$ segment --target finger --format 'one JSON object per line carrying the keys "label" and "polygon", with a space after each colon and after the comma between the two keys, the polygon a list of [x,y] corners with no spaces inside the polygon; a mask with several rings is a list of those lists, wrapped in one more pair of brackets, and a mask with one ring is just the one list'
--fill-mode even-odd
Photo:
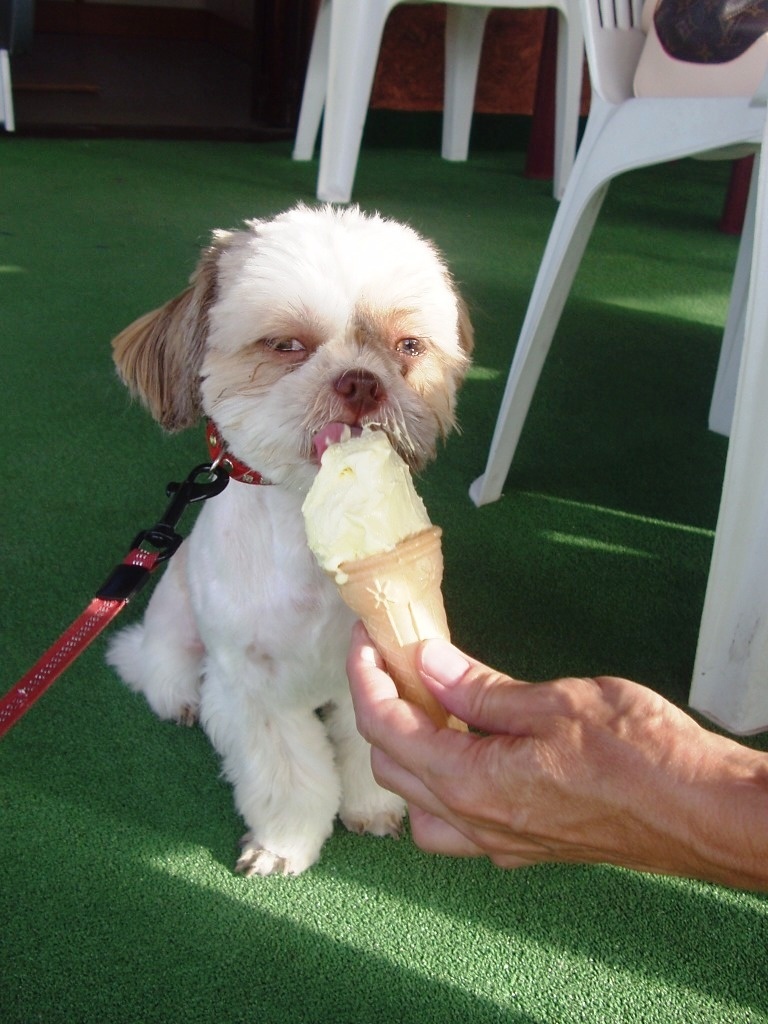
{"label": "finger", "polygon": [[545,735],[551,728],[554,718],[567,712],[573,705],[573,696],[568,687],[595,687],[594,680],[559,680],[554,683],[529,684],[503,674],[465,655],[447,641],[435,639],[422,643],[417,654],[417,663],[426,686],[446,709],[476,729],[489,733],[504,733],[515,736]]}
{"label": "finger", "polygon": [[417,846],[426,852],[456,857],[478,857],[486,855],[482,849],[453,825],[439,817],[435,816],[415,805],[409,805],[409,815],[412,837]]}
{"label": "finger", "polygon": [[371,762],[375,779],[382,786],[401,795],[408,804],[412,835],[415,841],[424,851],[464,857],[484,855],[483,849],[472,840],[466,832],[474,826],[454,813],[423,781],[409,772],[380,749],[373,748]]}
{"label": "finger", "polygon": [[435,816],[458,821],[449,808],[456,781],[464,776],[468,752],[481,738],[464,732],[438,728],[421,708],[399,698],[394,684],[382,666],[383,662],[361,624],[354,629],[347,665],[358,729],[371,744],[371,767],[378,783]]}
{"label": "finger", "polygon": [[346,665],[347,673],[352,691],[353,700],[357,699],[361,705],[370,706],[380,701],[396,697],[397,691],[394,683],[385,670],[383,660],[371,640],[362,622],[357,621],[353,627]]}
{"label": "finger", "polygon": [[409,805],[409,815],[412,837],[417,846],[426,852],[457,857],[486,857],[499,867],[513,869],[538,864],[556,859],[550,851],[505,832],[501,833],[493,829],[478,829],[470,823],[460,818],[453,821],[434,816],[415,805]]}
{"label": "finger", "polygon": [[414,803],[431,813],[442,817],[449,813],[446,803],[432,787],[429,775],[413,771],[380,747],[373,747],[371,751],[371,766],[374,777],[379,785],[402,796],[409,803]]}
{"label": "finger", "polygon": [[[426,743],[437,735],[448,731],[437,727],[420,707],[399,697],[394,683],[383,665],[383,660],[371,641],[362,624],[358,623],[353,630],[351,644],[347,659],[347,670],[358,730],[368,742],[387,751],[396,759],[409,766],[428,763],[430,757],[421,754]],[[450,730],[452,737],[467,735]]]}
{"label": "finger", "polygon": [[380,655],[372,643],[362,623],[356,623],[352,634],[350,647],[347,658],[347,672],[358,731],[369,743],[378,744],[382,736],[404,727],[401,719],[408,716],[408,709],[412,706],[399,699],[395,684],[385,669]]}

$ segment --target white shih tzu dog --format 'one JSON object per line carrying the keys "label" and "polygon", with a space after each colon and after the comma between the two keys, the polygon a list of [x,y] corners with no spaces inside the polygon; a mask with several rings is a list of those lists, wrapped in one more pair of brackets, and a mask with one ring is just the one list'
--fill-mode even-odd
{"label": "white shih tzu dog", "polygon": [[123,630],[112,641],[107,658],[131,688],[142,693],[158,716],[183,721],[199,720],[220,756],[247,828],[236,870],[244,874],[300,873],[317,861],[337,814],[350,831],[398,835],[404,811],[402,800],[376,785],[370,770],[369,749],[356,730],[344,669],[352,616],[307,547],[301,509],[324,446],[339,437],[346,424],[354,430],[368,424],[384,430],[402,457],[417,471],[435,454],[436,441],[453,427],[456,391],[468,367],[473,333],[462,301],[436,249],[407,226],[353,209],[297,207],[271,220],[247,222],[244,230],[215,232],[184,293],[127,327],[112,343],[120,376],[166,430],[183,430],[207,416],[213,441],[234,479],[223,493],[207,503],[154,591],[142,623]]}

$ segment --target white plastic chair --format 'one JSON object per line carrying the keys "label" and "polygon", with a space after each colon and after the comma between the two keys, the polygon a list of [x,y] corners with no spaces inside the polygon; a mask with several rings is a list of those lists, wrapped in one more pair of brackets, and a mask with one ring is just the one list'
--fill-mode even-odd
{"label": "white plastic chair", "polygon": [[[323,120],[317,195],[323,201],[348,202],[351,197],[366,114],[368,108],[384,27],[391,10],[402,0],[321,0],[310,53],[293,154],[295,161],[312,159],[322,116]],[[463,161],[467,158],[477,75],[486,20],[491,8],[557,8],[559,16],[556,93],[554,195],[561,197],[574,159],[579,118],[583,68],[583,43],[578,0],[504,0],[492,3],[469,0],[448,0],[445,47],[446,59],[442,155],[446,160]]]}
{"label": "white plastic chair", "polygon": [[[582,0],[582,13],[592,90],[591,110],[575,164],[554,221],[513,358],[484,473],[471,484],[470,497],[479,507],[500,497],[546,355],[585,248],[611,180],[624,171],[692,155],[733,156],[732,147],[742,144],[760,148],[766,120],[764,86],[754,98],[634,98],[633,78],[645,37],[640,29],[641,0]],[[730,479],[724,487],[690,702],[734,732],[758,731],[768,726],[768,566],[766,560],[768,533],[768,419],[764,408],[768,387],[768,322],[764,299],[749,283],[757,281],[753,253],[757,175],[755,171],[735,270],[730,305],[710,412],[710,427],[731,436],[729,449]],[[758,220],[759,246],[754,255],[763,275],[768,274],[767,225]],[[749,367],[742,346],[747,308],[751,317]],[[739,390],[740,418],[732,416],[740,367]],[[768,206],[763,196],[760,218],[768,218]]]}
{"label": "white plastic chair", "polygon": [[0,0],[0,122],[6,131],[11,132],[15,131],[15,123],[10,62],[9,55],[30,47],[33,34],[35,6],[34,0]]}
{"label": "white plastic chair", "polygon": [[0,49],[0,119],[6,131],[11,132],[15,131],[15,125],[9,55],[7,49]]}
{"label": "white plastic chair", "polygon": [[768,143],[768,124],[766,120],[759,167],[753,177],[757,179],[754,239],[746,307],[744,344],[740,362],[736,398],[719,513],[689,699],[692,706],[730,730],[742,734],[768,729],[768,401],[768,295],[764,283],[768,278],[768,159],[763,159]]}

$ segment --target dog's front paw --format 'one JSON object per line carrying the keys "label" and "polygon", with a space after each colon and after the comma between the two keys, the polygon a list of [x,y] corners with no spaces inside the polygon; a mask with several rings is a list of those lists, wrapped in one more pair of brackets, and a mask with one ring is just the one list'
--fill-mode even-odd
{"label": "dog's front paw", "polygon": [[403,803],[398,801],[394,806],[372,813],[349,811],[340,813],[341,820],[345,827],[351,832],[359,834],[367,833],[377,836],[389,836],[393,838],[399,838],[402,832],[405,807]]}
{"label": "dog's front paw", "polygon": [[299,851],[281,857],[267,849],[256,840],[252,832],[247,832],[241,840],[241,852],[235,866],[235,872],[248,877],[256,875],[262,876],[277,875],[298,875],[312,865],[318,858],[318,853],[312,855]]}
{"label": "dog's front paw", "polygon": [[195,705],[183,705],[180,709],[176,719],[177,723],[181,726],[193,728],[198,722],[199,718],[199,708]]}

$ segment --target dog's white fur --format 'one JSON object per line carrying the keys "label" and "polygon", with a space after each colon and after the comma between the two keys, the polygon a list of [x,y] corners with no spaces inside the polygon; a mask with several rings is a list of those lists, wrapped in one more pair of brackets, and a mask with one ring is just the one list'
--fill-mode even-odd
{"label": "dog's white fur", "polygon": [[466,370],[473,337],[464,306],[436,249],[408,227],[356,209],[298,207],[269,221],[252,221],[241,231],[215,233],[184,293],[125,329],[113,343],[118,372],[167,430],[183,429],[207,414],[216,422],[232,454],[267,477],[268,487],[231,482],[224,493],[208,502],[156,588],[142,622],[119,633],[110,646],[108,660],[161,718],[200,721],[220,756],[248,830],[236,869],[246,874],[299,873],[315,862],[338,814],[351,831],[398,835],[404,810],[402,801],[374,783],[367,746],[356,731],[344,668],[352,617],[308,550],[300,507],[318,467],[312,439],[327,423],[378,424],[415,470],[433,456],[437,439],[452,427],[456,392]]}

